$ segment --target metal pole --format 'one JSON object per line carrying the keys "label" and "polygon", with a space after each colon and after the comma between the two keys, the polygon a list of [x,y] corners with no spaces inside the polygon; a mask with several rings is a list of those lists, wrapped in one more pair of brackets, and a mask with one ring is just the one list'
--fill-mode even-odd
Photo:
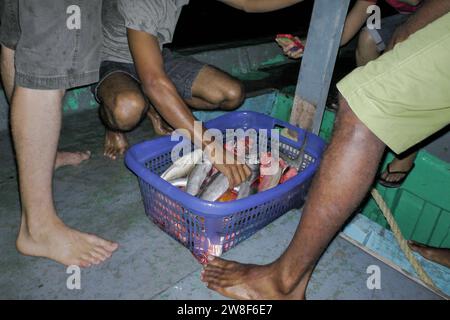
{"label": "metal pole", "polygon": [[298,80],[294,105],[291,117],[291,123],[308,130],[312,130],[315,135],[319,133],[329,91],[332,77],[341,40],[343,30],[349,6],[350,0],[315,0],[313,12],[308,34],[306,47],[301,66],[301,69]]}

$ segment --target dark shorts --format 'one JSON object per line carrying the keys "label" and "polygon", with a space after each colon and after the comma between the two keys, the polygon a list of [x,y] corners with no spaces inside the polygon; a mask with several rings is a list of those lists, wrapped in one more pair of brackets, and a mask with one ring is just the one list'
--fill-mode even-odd
{"label": "dark shorts", "polygon": [[[192,89],[194,82],[202,68],[206,66],[206,64],[191,57],[179,56],[174,55],[170,50],[164,48],[163,53],[164,65],[166,73],[174,84],[178,92],[183,99],[188,99],[192,98]],[[93,88],[93,92],[98,102],[101,103],[101,99],[98,95],[98,90],[102,83],[111,75],[115,73],[125,73],[140,83],[140,81],[136,70],[134,64],[130,63],[126,63],[109,61],[105,61],[101,63],[100,72],[100,80]]]}
{"label": "dark shorts", "polygon": [[0,0],[0,44],[10,49],[15,50],[20,37],[20,29],[18,13],[18,0]]}
{"label": "dark shorts", "polygon": [[[15,56],[16,70],[16,85],[23,87],[42,90],[65,89],[87,85],[98,81],[101,58],[102,34],[101,16],[102,0],[15,0],[19,9],[18,13],[20,30],[20,36],[17,43]],[[7,24],[13,22],[14,9],[11,5],[9,0],[0,0],[5,2],[6,7],[11,9],[7,16]],[[4,27],[9,29],[8,25]]]}
{"label": "dark shorts", "polygon": [[398,14],[382,19],[381,24],[381,29],[373,29],[373,30],[366,28],[369,33],[376,44],[379,52],[383,52],[389,44],[391,40],[394,33],[398,27],[406,22],[411,15],[405,14]]}

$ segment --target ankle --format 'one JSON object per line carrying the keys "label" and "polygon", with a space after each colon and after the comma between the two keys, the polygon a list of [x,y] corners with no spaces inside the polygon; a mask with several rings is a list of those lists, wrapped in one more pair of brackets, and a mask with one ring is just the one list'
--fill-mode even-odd
{"label": "ankle", "polygon": [[37,214],[31,215],[27,213],[22,213],[22,220],[21,225],[20,232],[23,233],[32,238],[40,237],[43,233],[44,235],[48,229],[60,225],[64,225],[57,215],[53,209],[49,211],[42,211],[46,213],[38,215]]}
{"label": "ankle", "polygon": [[309,277],[311,270],[309,267],[304,270],[297,265],[287,264],[279,260],[270,266],[273,277],[277,280],[277,284],[279,289],[284,295],[288,295],[298,288],[298,285],[306,278],[304,277]]}

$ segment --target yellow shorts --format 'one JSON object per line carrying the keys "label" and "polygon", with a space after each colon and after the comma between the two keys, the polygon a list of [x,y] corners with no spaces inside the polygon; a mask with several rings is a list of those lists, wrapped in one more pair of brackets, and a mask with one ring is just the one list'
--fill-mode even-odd
{"label": "yellow shorts", "polygon": [[354,71],[338,84],[339,90],[359,119],[379,138],[396,153],[401,153],[425,139],[446,126],[450,123],[450,12],[444,16],[414,34],[407,40],[399,44],[391,51],[383,55],[378,59]]}

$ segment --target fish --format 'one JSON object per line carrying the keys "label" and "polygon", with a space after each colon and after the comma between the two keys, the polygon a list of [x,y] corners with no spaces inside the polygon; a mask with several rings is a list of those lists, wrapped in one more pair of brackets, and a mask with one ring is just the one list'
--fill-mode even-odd
{"label": "fish", "polygon": [[284,174],[280,180],[280,184],[282,184],[293,178],[299,174],[299,172],[296,168],[292,167],[290,167]]}
{"label": "fish", "polygon": [[173,163],[161,176],[161,178],[169,182],[178,179],[187,177],[194,168],[196,164],[197,164],[202,160],[203,156],[203,151],[200,149],[196,149],[196,150],[182,157]]}
{"label": "fish", "polygon": [[237,198],[238,194],[233,190],[229,190],[218,199],[218,202],[228,202],[235,201]]}
{"label": "fish", "polygon": [[251,174],[249,178],[239,186],[239,190],[237,199],[243,199],[251,195],[256,194],[257,190],[254,186],[255,182],[259,179],[260,173],[260,165],[258,164],[247,164],[251,171]]}
{"label": "fish", "polygon": [[[258,187],[258,192],[263,192],[271,189],[279,185],[281,179],[283,175],[289,167],[287,166],[286,162],[281,159],[273,157],[271,152],[261,154],[261,179],[260,183]],[[273,169],[273,165],[277,160],[280,164]]]}
{"label": "fish", "polygon": [[205,159],[205,161],[201,163],[197,164],[190,174],[187,181],[186,192],[192,196],[196,196],[201,192],[201,188],[208,176],[212,169],[213,165],[209,160]]}
{"label": "fish", "polygon": [[207,201],[214,202],[216,201],[226,193],[230,187],[228,178],[223,174],[221,173],[217,173],[211,180],[209,184],[208,184],[200,195],[200,199]]}
{"label": "fish", "polygon": [[181,178],[177,179],[169,181],[173,186],[180,188],[186,188],[188,184],[188,178]]}

